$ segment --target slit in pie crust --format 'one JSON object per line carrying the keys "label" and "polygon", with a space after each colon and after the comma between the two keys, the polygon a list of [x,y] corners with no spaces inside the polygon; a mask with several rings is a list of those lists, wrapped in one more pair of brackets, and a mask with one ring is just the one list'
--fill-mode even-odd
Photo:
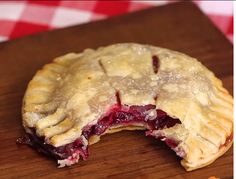
{"label": "slit in pie crust", "polygon": [[72,165],[81,159],[86,160],[88,156],[88,146],[98,141],[102,135],[123,130],[146,130],[146,134],[154,137],[163,141],[182,158],[181,164],[189,171],[208,165],[227,151],[232,144],[233,128],[233,100],[227,90],[222,86],[222,82],[210,71],[195,59],[179,52],[153,46],[130,43],[122,43],[100,48],[96,50],[88,49],[78,54],[72,53],[57,58],[51,63],[44,66],[42,70],[38,71],[29,84],[24,97],[22,110],[23,116],[23,125],[26,131],[26,137],[17,139],[18,143],[28,144],[43,153],[56,159],[60,167]]}

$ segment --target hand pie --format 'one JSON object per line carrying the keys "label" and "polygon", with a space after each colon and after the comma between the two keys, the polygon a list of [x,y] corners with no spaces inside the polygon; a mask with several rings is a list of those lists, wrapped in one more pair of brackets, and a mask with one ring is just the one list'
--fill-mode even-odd
{"label": "hand pie", "polygon": [[18,139],[18,143],[25,143],[31,145],[39,151],[56,159],[60,167],[67,166],[77,163],[80,159],[85,160],[88,156],[88,146],[99,141],[101,135],[124,130],[146,130],[146,134],[154,137],[164,142],[182,158],[181,164],[188,171],[208,165],[226,152],[232,144],[233,128],[233,100],[226,89],[222,87],[222,82],[210,71],[195,59],[179,52],[153,46],[130,43],[123,43],[100,48],[96,50],[88,49],[79,54],[71,53],[54,59],[52,63],[45,65],[42,70],[38,71],[29,84],[24,97],[22,110],[23,116],[23,124],[28,137]]}

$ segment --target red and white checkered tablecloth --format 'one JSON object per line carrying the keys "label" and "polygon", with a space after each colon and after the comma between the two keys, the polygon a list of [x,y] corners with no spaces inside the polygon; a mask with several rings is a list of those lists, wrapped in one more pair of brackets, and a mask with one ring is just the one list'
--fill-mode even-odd
{"label": "red and white checkered tablecloth", "polygon": [[[21,1],[14,0],[16,1],[0,1],[0,41],[4,41],[27,35],[52,29],[60,28],[92,21],[100,19],[108,18],[111,16],[122,14],[139,10],[154,6],[163,5],[174,1],[157,1],[83,1]],[[233,33],[233,1],[194,1],[222,32],[232,41]]]}

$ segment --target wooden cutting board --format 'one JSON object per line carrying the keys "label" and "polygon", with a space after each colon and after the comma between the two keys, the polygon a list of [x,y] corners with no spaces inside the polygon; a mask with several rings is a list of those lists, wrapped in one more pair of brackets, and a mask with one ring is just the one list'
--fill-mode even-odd
{"label": "wooden cutting board", "polygon": [[87,161],[83,161],[73,166],[60,169],[57,168],[54,162],[39,154],[27,146],[17,146],[15,143],[16,138],[23,135],[24,131],[21,125],[21,103],[24,92],[28,83],[38,69],[40,69],[45,63],[49,63],[53,58],[69,52],[80,52],[86,48],[96,48],[101,46],[119,42],[134,42],[155,45],[183,52],[197,58],[223,80],[224,85],[232,95],[233,67],[233,50],[232,45],[224,36],[194,4],[190,3],[174,3],[169,5],[150,9],[101,21],[48,32],[22,38],[0,44],[0,139],[1,143],[0,152],[0,178],[34,178],[38,177],[53,178],[102,178],[106,177],[113,178],[178,178],[205,179],[211,176],[216,176],[222,178],[232,178],[233,175],[232,148],[222,157],[209,166],[192,172],[187,172],[180,166],[179,160],[171,150],[162,143],[150,137],[145,137],[144,132],[138,131],[129,132],[125,131],[118,133],[104,136],[100,142],[90,147],[90,157]]}

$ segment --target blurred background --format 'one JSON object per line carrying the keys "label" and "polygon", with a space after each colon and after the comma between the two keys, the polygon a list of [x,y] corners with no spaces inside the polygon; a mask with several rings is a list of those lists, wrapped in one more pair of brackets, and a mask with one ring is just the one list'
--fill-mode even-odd
{"label": "blurred background", "polygon": [[[132,12],[156,6],[164,5],[170,3],[177,2],[172,0],[156,1],[91,1],[35,1],[29,0],[27,1],[0,1],[0,41],[5,41],[16,38],[21,37],[39,32],[47,31],[52,29],[61,28],[107,18],[114,16]],[[227,37],[232,43],[233,35],[233,1],[193,1],[212,21]]]}

